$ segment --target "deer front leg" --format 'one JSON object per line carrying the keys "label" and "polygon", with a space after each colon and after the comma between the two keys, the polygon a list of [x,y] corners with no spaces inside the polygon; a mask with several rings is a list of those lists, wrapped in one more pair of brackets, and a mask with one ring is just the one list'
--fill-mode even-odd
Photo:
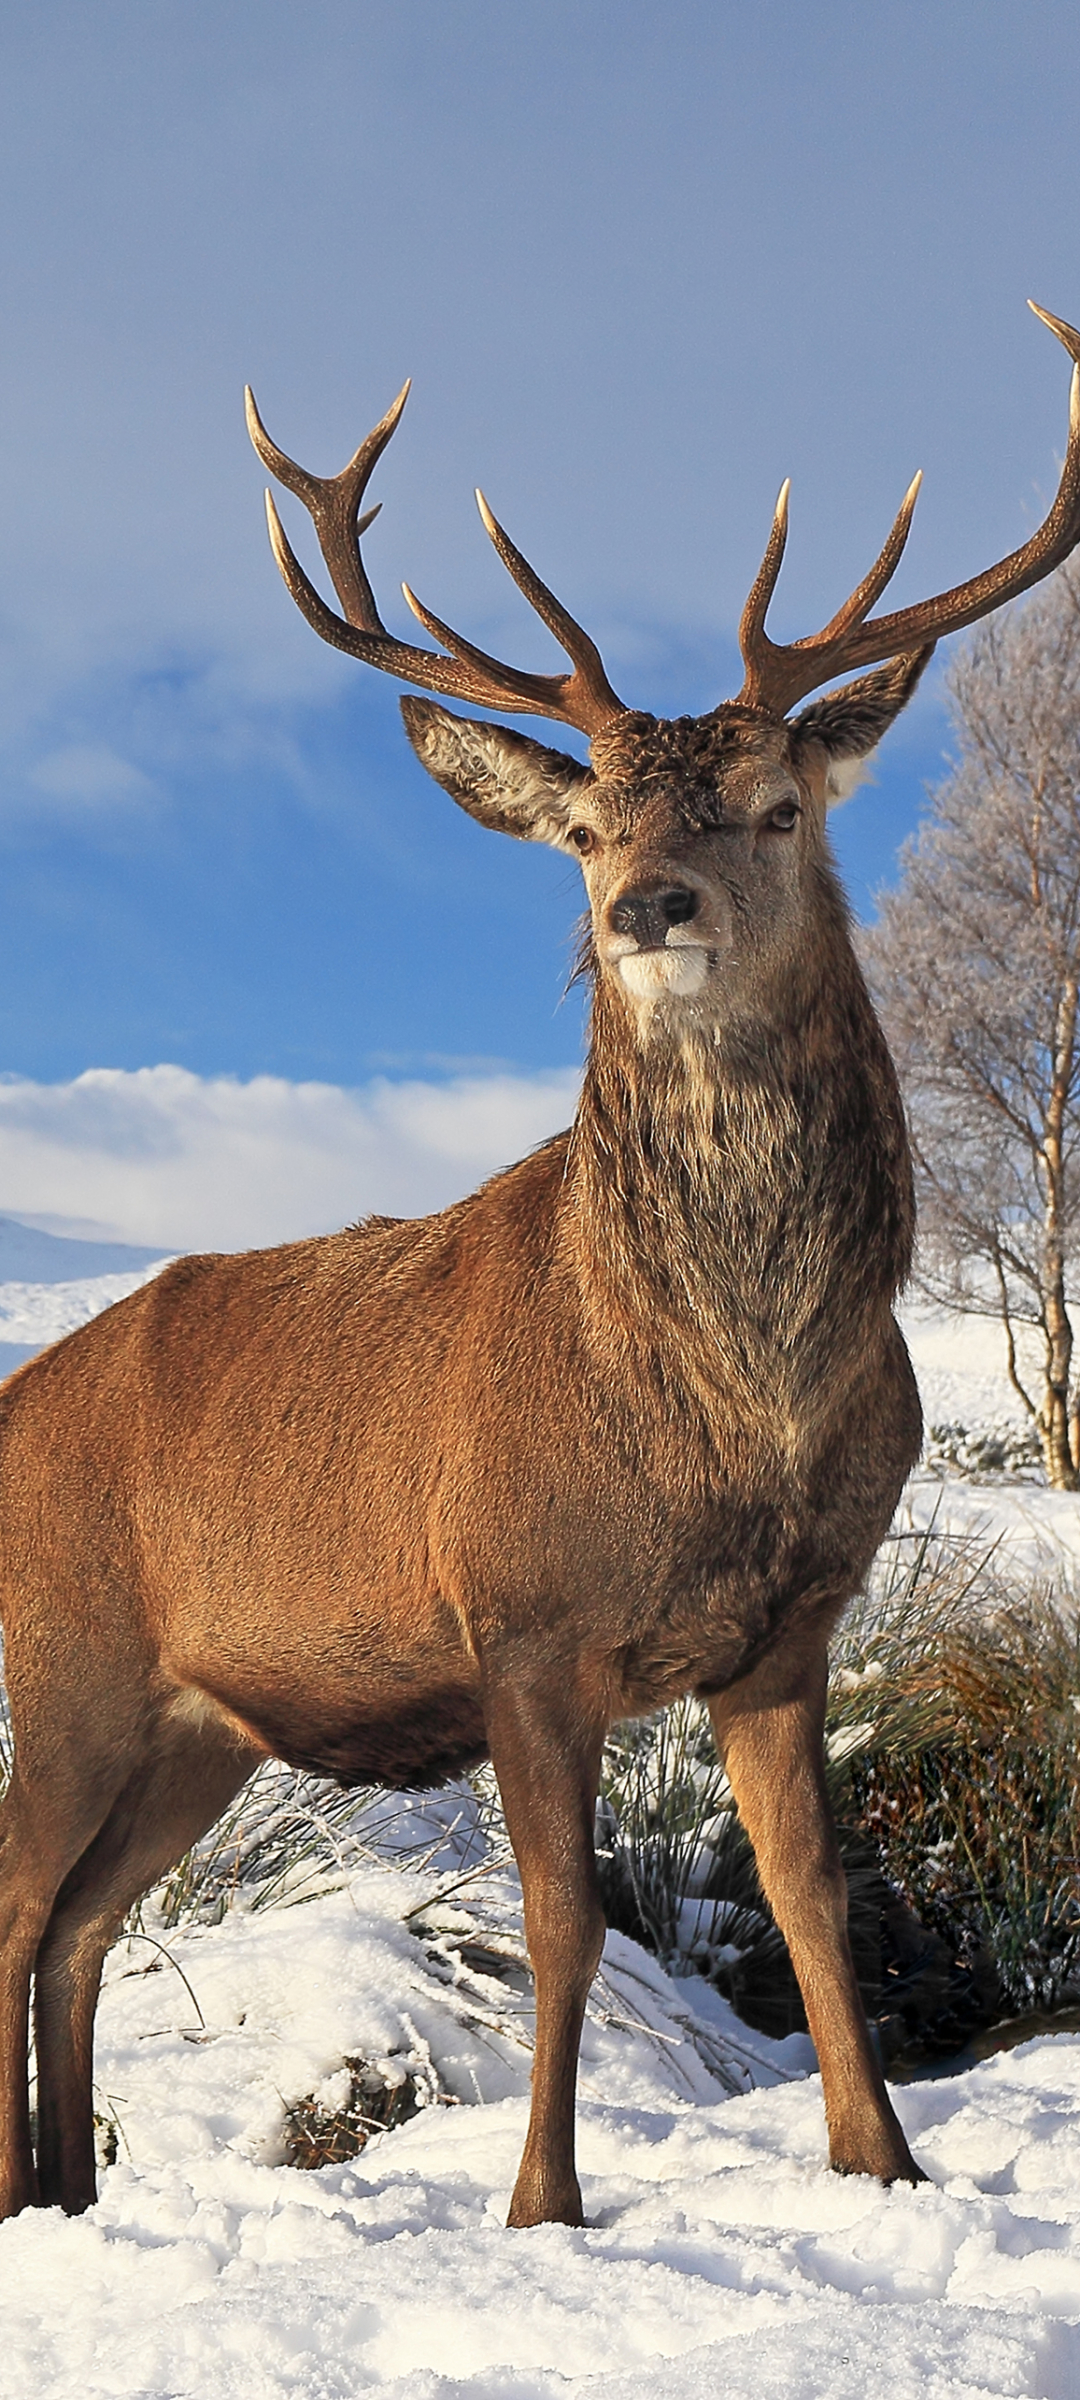
{"label": "deer front leg", "polygon": [[870,2038],[848,1944],[846,1885],[825,1784],[823,1740],[827,1673],[825,1641],[816,1634],[764,1661],[754,1674],[709,1702],[715,1736],[771,1907],[787,1943],[802,1994],[821,2073],[832,2166],[840,2172],[871,2174],[885,2182],[926,2180],[913,2159],[891,2104]]}
{"label": "deer front leg", "polygon": [[604,1723],[573,1687],[573,1666],[566,1669],[561,1690],[550,1670],[541,1688],[506,1664],[488,1689],[485,1704],[489,1744],[522,1883],[526,1937],[535,1980],[536,2030],[530,2122],[508,2218],[511,2228],[548,2222],[582,2225],[582,2204],[574,2157],[574,2117],[578,2052],[587,1996],[602,1951],[605,1927],[596,1874],[593,1827]]}

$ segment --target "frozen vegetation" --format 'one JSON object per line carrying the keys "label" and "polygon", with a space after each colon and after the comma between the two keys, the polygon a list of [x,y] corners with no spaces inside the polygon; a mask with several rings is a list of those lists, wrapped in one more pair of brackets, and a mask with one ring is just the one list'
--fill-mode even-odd
{"label": "frozen vegetation", "polygon": [[[767,2400],[980,2400],[987,2394],[1068,2400],[1080,2389],[1080,2036],[1035,2039],[955,2075],[901,2087],[896,2104],[929,2182],[913,2192],[830,2175],[813,2053],[804,2034],[773,2041],[747,2027],[709,1982],[612,1931],[590,2005],[582,2051],[579,2151],[588,2227],[507,2233],[503,2221],[525,2126],[533,2019],[516,1878],[482,1781],[420,1802],[332,1796],[284,1771],[266,1769],[259,1788],[150,1901],[108,1962],[96,2051],[102,2198],[82,2221],[31,2212],[0,2229],[0,2400],[188,2400],[355,2400],[519,2400]],[[1044,1490],[1024,1450],[991,1332],[911,1312],[909,1328],[933,1436],[904,1502],[903,1522],[993,1544],[1005,1577],[1071,1573],[1080,1555],[1080,1500]],[[155,1271],[147,1254],[72,1256],[70,1245],[10,1224],[0,1227],[0,1313],[6,1338],[27,1354]],[[856,1650],[843,1670],[838,1760],[878,1704],[881,1666]],[[675,1931],[685,1953],[703,1945],[702,1874],[689,1874]],[[730,1916],[706,1929],[717,1960],[739,1929]]]}

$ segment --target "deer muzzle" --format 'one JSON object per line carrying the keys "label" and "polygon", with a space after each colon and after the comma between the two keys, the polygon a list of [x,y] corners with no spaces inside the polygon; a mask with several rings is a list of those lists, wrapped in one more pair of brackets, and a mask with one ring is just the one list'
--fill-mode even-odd
{"label": "deer muzzle", "polygon": [[688,998],[701,991],[715,956],[715,936],[702,921],[705,896],[690,883],[672,880],[622,889],[607,903],[600,947],[607,962],[615,968],[626,990],[636,999],[651,1002],[665,997]]}

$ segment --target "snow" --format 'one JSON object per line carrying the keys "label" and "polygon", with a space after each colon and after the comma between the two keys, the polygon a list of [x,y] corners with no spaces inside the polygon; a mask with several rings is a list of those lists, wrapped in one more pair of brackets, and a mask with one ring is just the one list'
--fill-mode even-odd
{"label": "snow", "polygon": [[933,1525],[936,1530],[969,1540],[977,1550],[996,1546],[996,1562],[1006,1580],[1026,1569],[1040,1578],[1054,1578],[1074,1585],[1080,1577],[1080,1497],[1074,1493],[1054,1492],[1036,1485],[953,1481],[922,1473],[912,1477],[905,1491],[896,1523],[900,1529],[916,1530]]}
{"label": "snow", "polygon": [[0,1282],[0,1340],[6,1345],[13,1342],[36,1350],[50,1344],[139,1287],[159,1271],[157,1264],[142,1270],[43,1285],[16,1281]]}
{"label": "snow", "polygon": [[[819,2085],[805,2036],[778,2045],[748,2032],[706,1983],[674,1980],[624,1936],[609,1935],[583,2038],[578,2150],[587,2226],[507,2232],[504,2220],[524,2135],[533,2021],[515,1877],[497,1859],[477,1875],[466,1795],[408,1809],[384,1801],[371,1812],[396,1857],[370,1855],[275,1886],[274,1905],[232,1905],[219,1922],[168,1927],[155,1904],[107,1963],[95,2053],[99,2111],[117,2131],[97,2206],[77,2222],[34,2210],[0,2228],[0,2400],[278,2400],[714,2400],[821,2400],[1070,2400],[1080,2389],[1080,2037],[1041,2038],[954,2077],[900,2088],[895,2104],[929,2182],[913,2191],[829,2174]],[[906,1491],[901,1522],[996,1541],[1018,1565],[1071,1570],[1080,1557],[1080,1501],[1011,1479],[940,1477],[921,1470]],[[74,1257],[72,1244],[0,1222],[0,1328],[12,1346],[38,1347],[157,1269],[153,1257]],[[282,2163],[287,2110],[306,2095],[339,2105],[353,2058],[413,2079],[426,2106],[347,2163],[306,2171]],[[976,1425],[1019,1421],[993,1333],[912,1308],[906,1322],[929,1417]]]}
{"label": "snow", "polygon": [[[385,1865],[311,1901],[170,1934],[164,1955],[139,1939],[111,1956],[98,2024],[99,2105],[115,2114],[122,2142],[95,2209],[78,2222],[32,2210],[0,2229],[2,2400],[137,2400],[214,2392],[215,2400],[323,2400],[368,2392],[404,2400],[692,2400],[703,2394],[969,2399],[992,2393],[1065,2400],[1080,2387],[1080,2038],[1035,2041],[958,2077],[899,2090],[896,2105],[930,2182],[914,2191],[828,2173],[818,2078],[801,2073],[809,2048],[749,2038],[704,1984],[674,1984],[630,1942],[611,1936],[583,2048],[579,2149],[587,2227],[508,2232],[503,2224],[525,2128],[531,2009],[523,2002],[516,2040],[485,2033],[475,1997],[432,1972],[431,1944],[416,1932],[417,1875]],[[329,2082],[345,2055],[419,2061],[443,2095],[347,2164],[306,2172],[277,2164],[286,2102]],[[729,2031],[756,2051],[762,2088],[728,2095],[699,2051]]]}
{"label": "snow", "polygon": [[[898,1528],[918,1530],[931,1524],[987,1549],[994,1543],[1003,1574],[1025,1571],[1074,1583],[1080,1579],[1080,1496],[1048,1490],[1038,1482],[998,1478],[962,1479],[937,1475],[922,1469],[910,1479],[898,1515]],[[1025,1414],[1007,1379],[1004,1337],[999,1325],[987,1319],[959,1317],[910,1299],[900,1316],[919,1384],[926,1422],[1027,1429]]]}
{"label": "snow", "polygon": [[955,1420],[971,1425],[998,1422],[1025,1425],[1025,1413],[1007,1378],[1004,1334],[996,1320],[976,1317],[962,1318],[911,1295],[901,1310],[901,1321],[919,1383],[927,1423]]}

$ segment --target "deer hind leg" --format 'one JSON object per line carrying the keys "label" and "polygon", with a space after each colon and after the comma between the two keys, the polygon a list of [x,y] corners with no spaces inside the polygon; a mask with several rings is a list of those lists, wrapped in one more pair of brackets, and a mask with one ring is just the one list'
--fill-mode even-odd
{"label": "deer hind leg", "polygon": [[228,1727],[165,1719],[151,1753],[119,1793],[103,1825],[68,1874],[56,1900],[38,1950],[35,1973],[35,2033],[38,2069],[38,2179],[41,2201],[77,2215],[97,2198],[93,2115],[93,2026],[104,1956],[134,1901],[166,1872],[214,1821],[250,1774],[261,1754]]}
{"label": "deer hind leg", "polygon": [[37,2202],[39,2193],[31,2141],[28,2080],[29,1995],[36,1953],[71,1852],[49,1843],[47,1827],[34,1827],[20,1784],[14,1778],[0,1810],[0,2217],[8,2217]]}
{"label": "deer hind leg", "polygon": [[[4,1889],[0,1903],[0,2217],[10,2216],[35,2203],[39,2196],[31,2140],[27,2062],[30,1981],[40,1934],[48,1916],[49,1898],[39,1890],[18,1891],[5,1857]],[[11,1843],[4,1840],[0,1852],[10,1852]]]}
{"label": "deer hind leg", "polygon": [[531,1685],[526,1676],[501,1675],[496,1689],[486,1691],[485,1710],[489,1743],[522,1882],[526,1937],[535,1980],[536,2034],[529,2127],[508,2218],[512,2228],[553,2221],[578,2226],[584,2221],[574,2153],[574,2115],[579,2041],[589,1989],[601,1954],[605,1928],[596,1875],[593,1826],[605,1721],[572,1690],[570,1669],[561,1692]]}
{"label": "deer hind leg", "polygon": [[871,2174],[886,2182],[923,2180],[892,2108],[861,2005],[848,1939],[846,1885],[825,1784],[823,1740],[827,1671],[825,1637],[816,1630],[800,1643],[778,1651],[741,1683],[709,1701],[713,1727],[743,1822],[753,1846],[762,1884],[792,1957],[821,2071],[832,2166],[840,2172]]}
{"label": "deer hind leg", "polygon": [[56,1772],[34,1774],[31,1739],[17,1751],[15,1768],[0,1811],[0,2219],[37,2202],[40,2196],[31,2143],[28,2083],[29,1998],[36,1957],[63,1879],[107,1813],[119,1775],[104,1762],[84,1756],[80,1776],[69,1781]]}

